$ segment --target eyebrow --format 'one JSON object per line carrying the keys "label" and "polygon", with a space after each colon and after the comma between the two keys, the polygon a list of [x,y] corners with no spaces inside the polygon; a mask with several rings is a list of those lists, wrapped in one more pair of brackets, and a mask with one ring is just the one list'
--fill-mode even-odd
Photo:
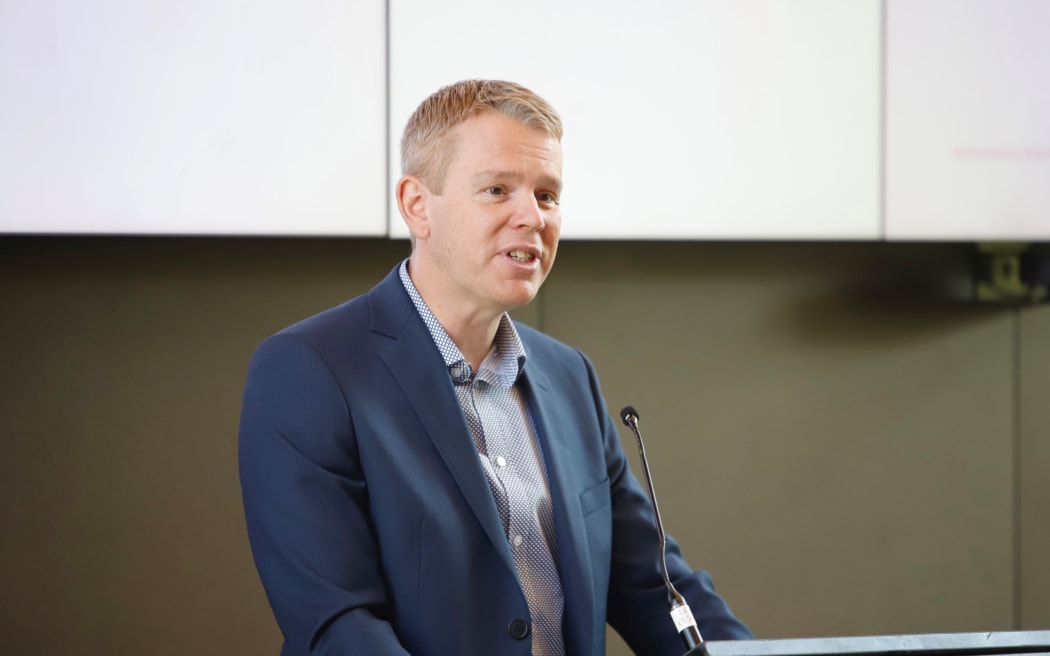
{"label": "eyebrow", "polygon": [[[524,178],[521,174],[513,172],[492,169],[481,172],[472,177],[475,185],[479,185],[489,181],[506,181],[519,182]],[[541,187],[548,187],[557,193],[560,193],[563,185],[560,177],[544,175],[540,177],[539,181]]]}

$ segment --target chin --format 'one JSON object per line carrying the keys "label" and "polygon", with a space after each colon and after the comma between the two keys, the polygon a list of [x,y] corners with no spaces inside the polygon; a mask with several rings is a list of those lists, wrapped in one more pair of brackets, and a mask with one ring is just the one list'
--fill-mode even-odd
{"label": "chin", "polygon": [[528,296],[522,296],[519,298],[510,299],[505,303],[503,304],[507,311],[510,311],[527,305],[533,301],[536,295],[530,295]]}
{"label": "chin", "polygon": [[508,310],[512,310],[526,305],[533,301],[539,291],[539,285],[530,284],[520,286],[512,290],[507,290],[502,299],[502,305]]}

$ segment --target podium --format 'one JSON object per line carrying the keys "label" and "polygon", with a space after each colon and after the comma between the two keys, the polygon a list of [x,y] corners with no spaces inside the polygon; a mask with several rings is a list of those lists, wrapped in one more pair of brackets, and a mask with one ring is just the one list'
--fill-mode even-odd
{"label": "podium", "polygon": [[1050,631],[1010,631],[997,632],[817,638],[725,641],[711,641],[689,651],[685,656],[702,656],[705,650],[711,656],[999,656],[1017,654],[1050,656]]}

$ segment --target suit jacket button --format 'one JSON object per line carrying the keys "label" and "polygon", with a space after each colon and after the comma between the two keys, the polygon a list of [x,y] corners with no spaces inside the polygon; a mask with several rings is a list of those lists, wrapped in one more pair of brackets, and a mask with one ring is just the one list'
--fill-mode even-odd
{"label": "suit jacket button", "polygon": [[519,619],[511,622],[508,628],[509,634],[514,638],[520,640],[526,638],[529,632],[529,623]]}

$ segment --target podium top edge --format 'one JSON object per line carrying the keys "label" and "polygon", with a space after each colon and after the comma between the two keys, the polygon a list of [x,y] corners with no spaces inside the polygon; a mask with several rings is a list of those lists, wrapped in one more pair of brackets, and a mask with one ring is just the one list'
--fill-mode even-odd
{"label": "podium top edge", "polygon": [[1000,632],[887,635],[844,637],[800,638],[761,640],[717,641],[706,642],[707,651],[712,656],[823,656],[840,655],[861,656],[919,654],[959,655],[1016,654],[1050,653],[1050,631],[1004,631]]}

